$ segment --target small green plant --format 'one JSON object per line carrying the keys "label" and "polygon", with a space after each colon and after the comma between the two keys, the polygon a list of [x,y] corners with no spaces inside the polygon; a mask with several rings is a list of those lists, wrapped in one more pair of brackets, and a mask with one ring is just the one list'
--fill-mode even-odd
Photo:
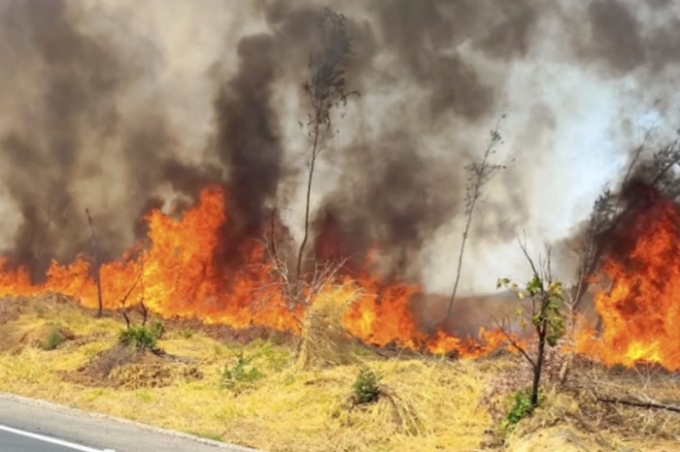
{"label": "small green plant", "polygon": [[380,386],[381,377],[369,368],[364,367],[360,371],[353,385],[353,394],[357,404],[363,404],[372,403],[378,400],[382,392]]}
{"label": "small green plant", "polygon": [[180,331],[180,336],[185,339],[191,339],[194,335],[194,331],[187,329],[185,329]]}
{"label": "small green plant", "polygon": [[158,339],[162,333],[162,323],[160,328],[154,325],[150,327],[130,325],[129,327],[120,331],[118,339],[120,344],[138,349],[147,349],[151,350],[156,348]]}
{"label": "small green plant", "polygon": [[521,420],[530,415],[533,410],[531,402],[531,393],[527,391],[519,391],[509,396],[510,408],[506,416],[505,421],[508,425],[515,425],[521,421]]}
{"label": "small green plant", "polygon": [[[515,392],[510,394],[507,399],[507,413],[501,422],[501,434],[508,434],[520,421],[530,416],[533,412],[536,406],[532,402],[532,391],[530,389]],[[543,398],[543,394],[541,390],[539,400]]]}
{"label": "small green plant", "polygon": [[235,390],[238,391],[244,387],[250,386],[255,382],[264,377],[264,374],[256,367],[251,364],[256,356],[252,355],[248,357],[244,355],[243,351],[239,351],[237,355],[237,362],[232,366],[226,365],[223,371],[221,379],[221,387],[225,389]]}
{"label": "small green plant", "polygon": [[53,327],[48,334],[46,338],[41,345],[43,350],[49,351],[54,350],[62,344],[66,339],[62,333],[58,328]]}

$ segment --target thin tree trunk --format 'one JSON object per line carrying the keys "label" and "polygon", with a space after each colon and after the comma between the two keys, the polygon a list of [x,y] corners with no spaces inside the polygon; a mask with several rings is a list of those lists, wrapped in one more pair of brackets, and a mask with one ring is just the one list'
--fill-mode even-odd
{"label": "thin tree trunk", "polygon": [[312,154],[310,165],[306,196],[305,223],[303,240],[302,241],[299,249],[296,270],[296,285],[299,285],[301,279],[302,263],[303,254],[308,240],[309,232],[309,220],[310,214],[311,194],[313,178],[317,153],[319,130],[319,124],[315,124],[314,139]]}
{"label": "thin tree trunk", "polygon": [[453,289],[451,295],[446,317],[445,316],[444,325],[448,324],[461,277],[462,265],[466,243],[469,235],[469,231],[471,224],[480,187],[478,181],[474,191],[472,202],[468,216],[467,216],[465,228],[463,234],[461,246],[459,252],[456,276]]}
{"label": "thin tree trunk", "polygon": [[42,249],[46,240],[48,231],[51,225],[52,219],[52,204],[50,203],[48,210],[48,216],[46,224],[39,241],[34,257],[34,263],[32,271],[32,277],[35,282],[39,276],[40,265],[41,259]]}
{"label": "thin tree trunk", "polygon": [[89,209],[86,209],[88,220],[91,231],[93,254],[95,275],[95,279],[97,287],[98,301],[98,306],[97,317],[101,318],[103,314],[103,304],[101,284],[100,273],[100,267],[98,255],[98,248],[96,236],[94,227],[92,219],[90,214]]}
{"label": "thin tree trunk", "polygon": [[535,408],[538,404],[538,400],[540,381],[544,359],[544,354],[547,331],[546,319],[543,319],[539,328],[539,333],[538,354],[534,370],[531,400],[531,406]]}

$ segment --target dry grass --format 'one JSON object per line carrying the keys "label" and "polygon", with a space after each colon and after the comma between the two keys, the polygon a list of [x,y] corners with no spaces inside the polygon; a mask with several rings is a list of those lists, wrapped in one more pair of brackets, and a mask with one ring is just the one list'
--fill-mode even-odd
{"label": "dry grass", "polygon": [[[110,353],[124,324],[116,315],[98,320],[73,304],[51,297],[14,301],[21,309],[10,308],[14,316],[0,323],[0,390],[55,402],[269,451],[343,452],[348,451],[394,452],[479,451],[489,438],[486,433],[496,422],[481,404],[497,378],[523,379],[525,372],[513,357],[457,362],[429,357],[385,360],[353,345],[339,328],[339,316],[345,304],[339,296],[320,301],[308,320],[302,362],[293,362],[292,348],[269,341],[257,340],[245,346],[212,339],[196,325],[170,325],[158,345],[168,353],[184,360],[135,358],[109,371],[110,384],[87,385],[65,378]],[[677,442],[679,417],[667,413],[594,403],[593,391],[639,390],[642,380],[647,396],[671,398],[680,393],[668,375],[646,374],[643,380],[629,372],[620,374],[594,367],[576,372],[580,384],[591,382],[578,390],[547,390],[542,408],[518,425],[506,442],[507,451],[517,452],[597,450],[612,451],[671,451]],[[375,404],[351,406],[352,386],[363,365],[380,375],[383,394]],[[76,337],[51,351],[30,344],[17,350],[20,340],[48,325],[68,328]],[[249,365],[263,375],[240,390],[221,389],[225,366],[233,369],[240,355],[252,358]]]}
{"label": "dry grass", "polygon": [[[75,333],[77,339],[51,351],[26,346],[18,355],[0,353],[0,390],[76,406],[85,409],[271,451],[430,451],[437,450],[476,451],[490,422],[487,414],[476,407],[484,385],[484,376],[497,364],[430,360],[386,360],[356,352],[344,339],[335,347],[320,349],[311,346],[328,336],[321,325],[335,322],[338,306],[329,301],[317,310],[306,352],[311,361],[325,366],[306,369],[291,364],[291,349],[258,340],[243,348],[214,341],[199,331],[170,330],[158,344],[170,354],[193,359],[203,378],[189,379],[180,372],[162,372],[163,387],[92,387],[65,381],[63,373],[72,373],[115,344],[117,333],[124,325],[114,317],[97,320],[71,304],[52,308],[50,301],[25,300],[19,320],[6,322],[13,328],[23,333],[40,328],[48,322],[65,326]],[[360,364],[368,366],[380,375],[389,396],[373,404],[349,409],[348,401]],[[265,375],[248,390],[239,393],[219,388],[225,364],[233,367],[239,350],[254,358],[252,363]],[[334,353],[358,363],[331,367]],[[114,374],[144,371],[120,366]],[[155,371],[162,371],[155,362]]]}
{"label": "dry grass", "polygon": [[[680,413],[652,408],[635,407],[605,402],[601,399],[621,399],[635,401],[659,401],[673,405],[680,401],[680,376],[655,368],[651,370],[647,365],[632,369],[617,368],[609,369],[581,358],[574,360],[569,378],[563,381],[559,378],[559,371],[566,357],[555,349],[551,349],[547,357],[540,407],[531,416],[521,421],[505,439],[510,451],[590,450],[613,451],[674,451],[680,438]],[[516,361],[492,377],[482,400],[482,404],[487,407],[498,425],[505,414],[502,402],[507,395],[527,388],[531,385],[532,372],[525,361]]]}
{"label": "dry grass", "polygon": [[352,352],[355,348],[354,342],[344,329],[341,322],[343,314],[348,307],[354,292],[347,292],[347,286],[339,286],[331,290],[321,291],[306,314],[303,325],[298,364],[302,369],[308,369],[316,367],[328,367],[351,364],[357,362]]}

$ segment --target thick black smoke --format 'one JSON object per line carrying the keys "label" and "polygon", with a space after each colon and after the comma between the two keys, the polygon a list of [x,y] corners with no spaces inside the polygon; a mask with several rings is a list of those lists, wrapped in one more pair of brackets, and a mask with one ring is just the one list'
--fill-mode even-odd
{"label": "thick black smoke", "polygon": [[[132,121],[122,116],[119,105],[134,84],[154,71],[155,49],[140,37],[136,46],[137,54],[129,54],[115,44],[113,37],[85,30],[77,20],[77,8],[63,0],[48,1],[13,0],[4,3],[0,15],[1,55],[7,64],[3,69],[2,96],[16,101],[7,113],[15,119],[0,138],[5,185],[22,216],[10,253],[17,264],[29,265],[34,276],[41,276],[52,257],[68,263],[79,253],[91,251],[85,208],[89,208],[93,215],[98,236],[101,256],[105,259],[115,258],[129,245],[135,231],[135,220],[154,203],[152,199],[159,183],[177,181],[187,192],[205,184],[207,177],[196,178],[187,186],[187,174],[191,169],[172,157],[176,137],[165,122],[162,109],[136,112]],[[206,173],[207,169],[192,171]]]}
{"label": "thick black smoke", "polygon": [[[21,124],[1,138],[4,165],[9,166],[5,179],[9,192],[21,209],[24,220],[17,233],[15,247],[19,258],[33,259],[41,247],[45,253],[64,251],[63,258],[73,258],[74,253],[86,250],[86,232],[83,228],[85,214],[78,207],[73,186],[78,177],[86,130],[103,138],[119,132],[119,117],[114,101],[121,89],[133,76],[130,69],[110,48],[106,40],[83,35],[69,22],[66,2],[57,0],[52,2],[11,1],[4,8],[0,27],[6,51],[13,59],[11,69],[7,68],[13,82],[19,88],[26,73],[37,65],[41,80],[35,86],[37,100],[33,108],[27,108]],[[102,241],[105,248],[109,248],[118,231],[107,231]],[[93,163],[85,177],[96,178],[103,169]],[[4,88],[6,95],[13,87],[5,81]]]}
{"label": "thick black smoke", "polygon": [[[197,0],[185,21],[166,20],[187,12],[184,6],[110,2],[91,9],[75,1],[7,0],[0,5],[0,97],[0,162],[6,199],[15,221],[2,229],[5,248],[20,262],[32,264],[39,275],[52,256],[66,262],[90,247],[85,208],[92,210],[104,255],[111,259],[146,232],[138,219],[147,209],[162,206],[170,190],[195,198],[201,187],[213,182],[227,185],[230,223],[224,231],[224,256],[245,239],[260,238],[276,206],[296,236],[300,228],[300,202],[310,144],[304,127],[310,110],[301,85],[309,77],[308,56],[318,49],[318,27],[322,6],[312,1],[257,0],[235,3]],[[580,68],[597,78],[602,86],[626,79],[667,94],[680,62],[680,29],[674,2],[654,1],[594,0],[580,3],[531,0],[378,0],[373,2],[332,0],[328,6],[346,15],[348,31],[353,38],[353,60],[346,74],[346,86],[362,93],[333,114],[334,138],[326,141],[313,191],[318,236],[329,217],[354,253],[377,245],[385,254],[389,273],[411,274],[420,264],[419,253],[461,220],[466,183],[464,167],[484,150],[486,136],[501,113],[530,112],[527,120],[500,131],[522,141],[506,145],[518,156],[518,164],[496,179],[472,236],[480,257],[492,246],[511,242],[525,226],[542,225],[542,217],[529,207],[536,188],[566,198],[568,190],[553,181],[563,169],[552,163],[552,139],[562,123],[582,111],[531,97],[538,92],[516,82],[542,62]],[[155,88],[185,69],[194,79],[176,78],[193,86],[179,93]],[[186,101],[212,113],[212,118],[177,116]],[[173,32],[188,23],[187,39],[196,37],[189,53]],[[186,134],[200,129],[204,142],[187,147]],[[205,20],[207,16],[233,18],[229,25]],[[154,13],[164,14],[163,26],[153,27]],[[506,111],[508,98],[522,103]],[[576,87],[572,99],[588,97]],[[668,98],[663,106],[669,112],[673,104]],[[219,49],[205,44],[220,41]]]}
{"label": "thick black smoke", "polygon": [[349,152],[346,164],[351,170],[343,172],[339,186],[343,188],[337,191],[328,199],[320,213],[317,228],[324,228],[326,216],[331,215],[338,219],[338,226],[352,241],[354,248],[343,252],[363,254],[376,245],[386,259],[384,271],[394,276],[404,276],[412,269],[413,259],[437,230],[458,212],[460,198],[455,195],[464,190],[460,178],[443,165],[437,166],[436,161],[424,158],[418,151],[417,146],[407,134],[396,132],[391,135],[382,137],[378,144],[371,145],[367,143],[358,144]]}

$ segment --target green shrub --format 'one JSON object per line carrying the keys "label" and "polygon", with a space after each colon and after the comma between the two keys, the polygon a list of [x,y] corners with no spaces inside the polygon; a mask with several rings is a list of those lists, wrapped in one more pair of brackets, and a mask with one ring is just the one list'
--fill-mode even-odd
{"label": "green shrub", "polygon": [[149,327],[143,326],[136,326],[132,325],[127,328],[120,331],[118,339],[120,344],[138,349],[155,349],[157,345],[157,341],[163,332],[163,328],[161,323],[160,327],[157,325],[153,325]]}
{"label": "green shrub", "polygon": [[60,346],[66,339],[65,337],[59,329],[55,327],[50,330],[50,331],[45,339],[41,345],[43,350],[49,350],[47,351],[53,350]]}
{"label": "green shrub", "polygon": [[501,423],[501,431],[506,433],[510,431],[523,419],[531,415],[533,411],[533,408],[531,402],[531,390],[525,390],[510,394],[507,401],[508,409],[507,413]]}
{"label": "green shrub", "polygon": [[252,386],[253,383],[264,377],[264,374],[256,367],[251,364],[255,357],[255,356],[244,357],[243,351],[239,351],[237,358],[237,362],[232,366],[226,365],[223,371],[221,379],[221,387],[227,389],[239,391],[241,388]]}
{"label": "green shrub", "polygon": [[377,401],[381,394],[380,381],[381,377],[371,370],[367,368],[362,368],[359,373],[353,385],[353,394],[357,404],[365,404]]}

